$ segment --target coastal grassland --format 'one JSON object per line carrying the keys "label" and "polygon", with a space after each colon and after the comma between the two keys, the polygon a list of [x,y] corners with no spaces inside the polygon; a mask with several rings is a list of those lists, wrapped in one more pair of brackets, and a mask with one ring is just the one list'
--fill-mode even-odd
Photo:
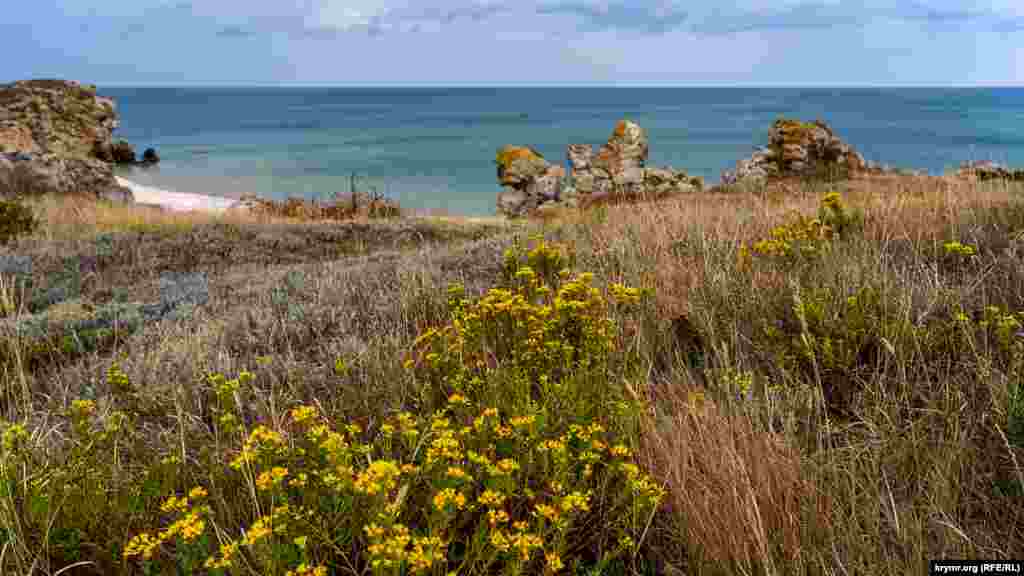
{"label": "coastal grassland", "polygon": [[0,450],[0,572],[18,574],[194,573],[271,574],[365,573],[852,574],[925,573],[929,558],[1017,558],[1024,549],[1024,315],[1024,185],[996,182],[973,184],[937,178],[878,177],[830,184],[802,182],[737,193],[704,193],[646,204],[606,206],[541,222],[510,224],[433,219],[312,223],[238,216],[177,215],[107,205],[35,204],[41,229],[0,252],[2,426]]}

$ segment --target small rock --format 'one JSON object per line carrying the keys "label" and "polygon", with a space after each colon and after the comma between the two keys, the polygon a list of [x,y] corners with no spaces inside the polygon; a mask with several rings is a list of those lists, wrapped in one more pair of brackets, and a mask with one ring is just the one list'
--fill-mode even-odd
{"label": "small rock", "polygon": [[160,159],[155,149],[151,148],[147,148],[143,154],[142,160],[142,164],[150,165],[159,163]]}

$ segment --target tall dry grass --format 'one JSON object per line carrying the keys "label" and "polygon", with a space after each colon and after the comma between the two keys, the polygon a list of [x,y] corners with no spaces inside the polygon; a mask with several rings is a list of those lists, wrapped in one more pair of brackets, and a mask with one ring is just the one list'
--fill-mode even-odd
{"label": "tall dry grass", "polygon": [[[647,204],[600,207],[523,226],[490,226],[478,233],[435,233],[423,225],[402,233],[409,243],[379,242],[327,258],[290,236],[289,222],[246,221],[223,227],[225,216],[166,214],[139,208],[60,201],[37,206],[46,230],[20,246],[33,253],[68,251],[67,238],[85,246],[101,230],[118,233],[134,229],[131,243],[159,236],[168,242],[124,262],[123,280],[142,277],[127,269],[169,263],[183,251],[176,237],[213,231],[226,256],[209,267],[202,258],[173,264],[209,273],[211,300],[186,317],[164,320],[118,341],[114,347],[7,375],[16,398],[7,419],[25,426],[28,445],[46,455],[38,470],[62,470],[72,465],[69,427],[59,415],[81,397],[98,400],[97,425],[119,411],[132,413],[136,434],[120,444],[116,463],[89,455],[106,476],[103,497],[56,507],[42,532],[22,521],[23,503],[0,494],[0,524],[9,538],[2,565],[20,573],[52,574],[83,559],[95,564],[81,573],[129,572],[131,568],[109,553],[160,515],[130,478],[157,470],[153,463],[174,456],[181,464],[146,478],[179,492],[197,483],[227,482],[209,468],[209,446],[218,445],[208,373],[257,372],[252,388],[237,398],[246,424],[279,425],[290,405],[313,402],[326,414],[372,427],[391,411],[415,406],[421,391],[404,378],[401,362],[417,335],[445,320],[447,285],[461,282],[470,296],[481,295],[501,274],[504,249],[535,231],[574,248],[577,270],[594,272],[600,283],[618,282],[655,290],[654,301],[642,317],[621,323],[646,366],[644,381],[628,384],[648,401],[637,460],[667,488],[667,500],[650,527],[643,551],[658,574],[923,574],[932,558],[1019,558],[1024,548],[1024,403],[1019,392],[1023,368],[1015,337],[1003,341],[995,325],[1024,308],[1024,186],[1002,183],[967,183],[935,178],[889,177],[827,184],[798,183],[740,193],[706,193]],[[830,190],[840,191],[845,205],[864,211],[863,225],[815,258],[777,259],[748,250],[798,213],[813,216]],[[226,526],[236,530],[255,516],[242,500],[225,498],[216,504]],[[297,237],[323,243],[355,242],[302,228]],[[105,374],[115,360],[132,385],[127,393]],[[968,256],[946,247],[955,241],[976,251]],[[267,260],[274,249],[303,258]],[[107,520],[98,526],[84,520],[87,510]],[[118,275],[103,280],[114,289]]]}

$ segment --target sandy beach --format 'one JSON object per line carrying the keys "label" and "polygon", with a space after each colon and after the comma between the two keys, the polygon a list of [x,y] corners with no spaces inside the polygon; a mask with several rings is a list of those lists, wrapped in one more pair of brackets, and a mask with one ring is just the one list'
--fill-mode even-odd
{"label": "sandy beach", "polygon": [[174,192],[138,184],[117,176],[118,183],[132,190],[135,202],[139,204],[152,206],[171,211],[189,211],[222,212],[238,204],[238,200],[229,198],[191,193]]}

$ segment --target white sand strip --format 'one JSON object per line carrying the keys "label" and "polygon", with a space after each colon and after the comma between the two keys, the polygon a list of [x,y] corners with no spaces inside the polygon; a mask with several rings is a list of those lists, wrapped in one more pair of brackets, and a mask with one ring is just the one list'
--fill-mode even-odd
{"label": "white sand strip", "polygon": [[189,193],[175,192],[137,184],[117,176],[118,183],[130,189],[137,203],[158,206],[165,209],[175,211],[188,211],[221,212],[237,204],[238,200],[229,198]]}

